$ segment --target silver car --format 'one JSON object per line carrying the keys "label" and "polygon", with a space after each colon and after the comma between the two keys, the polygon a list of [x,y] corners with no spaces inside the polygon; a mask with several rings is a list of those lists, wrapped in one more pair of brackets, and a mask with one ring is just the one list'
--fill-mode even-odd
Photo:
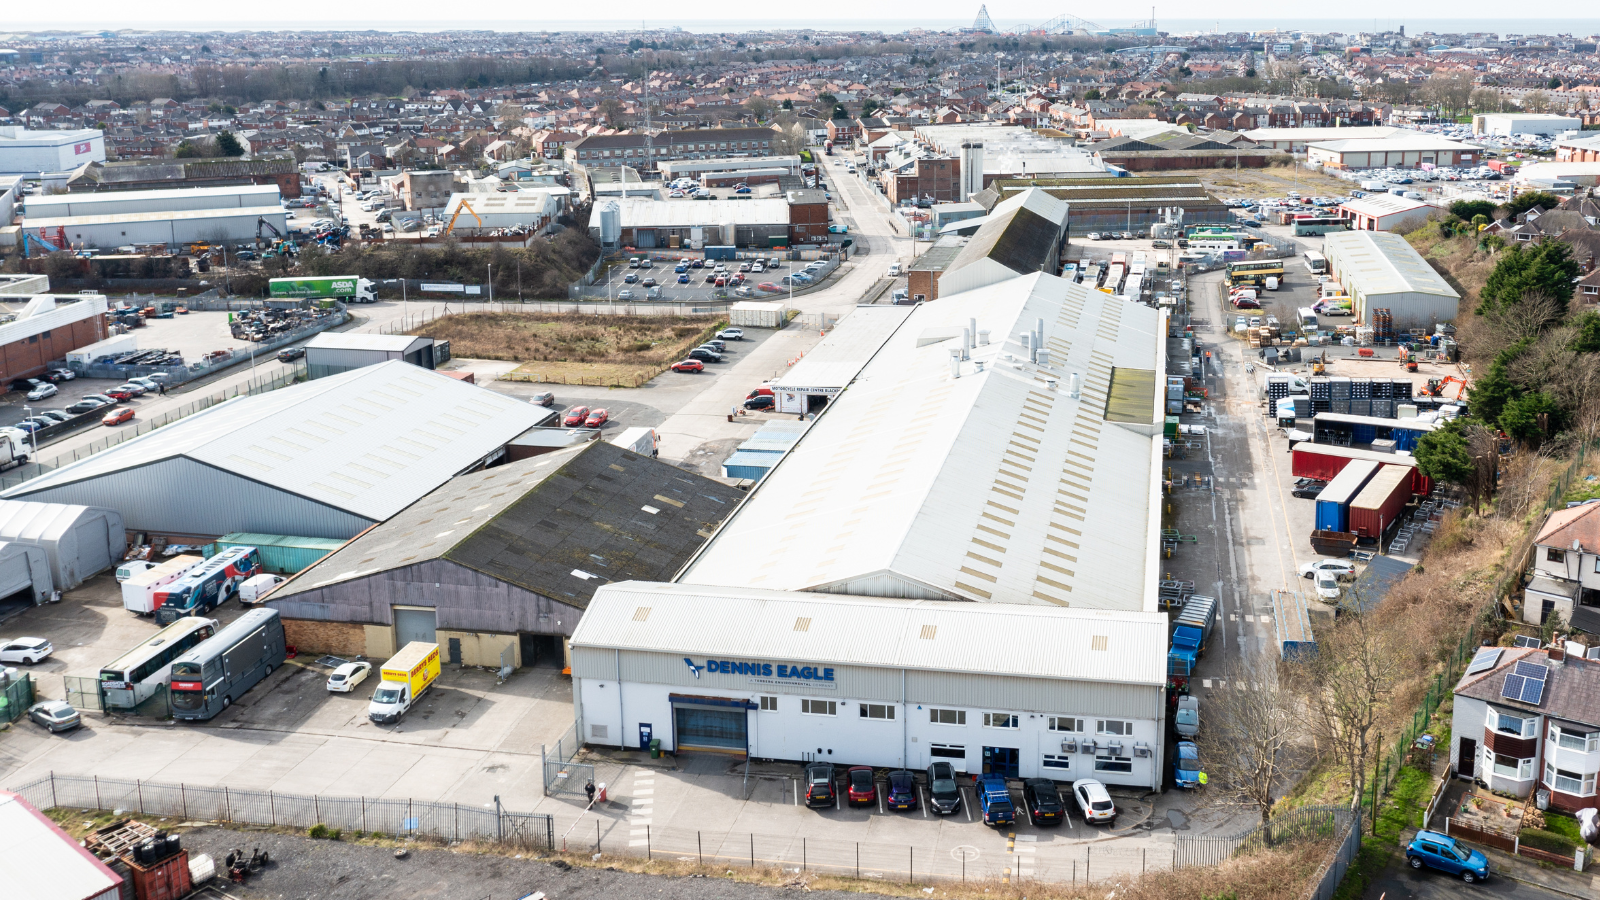
{"label": "silver car", "polygon": [[30,719],[53,733],[69,730],[80,726],[82,722],[80,713],[66,702],[59,700],[49,700],[34,704],[29,708],[28,713]]}

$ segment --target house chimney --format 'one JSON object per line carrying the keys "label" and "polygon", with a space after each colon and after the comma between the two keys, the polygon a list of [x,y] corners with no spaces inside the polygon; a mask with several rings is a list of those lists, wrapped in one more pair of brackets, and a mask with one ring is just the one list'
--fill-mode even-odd
{"label": "house chimney", "polygon": [[1564,642],[1559,638],[1545,649],[1550,662],[1553,666],[1560,667],[1564,665],[1565,657],[1566,656]]}

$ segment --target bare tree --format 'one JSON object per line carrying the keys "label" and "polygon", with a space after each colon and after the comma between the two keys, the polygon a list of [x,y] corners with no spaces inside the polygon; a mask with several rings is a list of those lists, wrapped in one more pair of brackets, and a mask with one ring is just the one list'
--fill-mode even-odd
{"label": "bare tree", "polygon": [[1318,655],[1302,664],[1302,679],[1312,726],[1319,742],[1346,766],[1353,797],[1363,796],[1366,789],[1366,770],[1376,751],[1378,718],[1405,671],[1401,654],[1372,612],[1363,610],[1361,593],[1351,590],[1352,604],[1331,628],[1323,628],[1318,634]]}
{"label": "bare tree", "polygon": [[1536,90],[1529,93],[1523,98],[1522,107],[1529,112],[1538,113],[1546,112],[1550,107],[1550,97],[1545,92]]}
{"label": "bare tree", "polygon": [[1204,726],[1197,741],[1205,768],[1207,802],[1256,810],[1263,822],[1267,821],[1278,797],[1286,788],[1303,749],[1304,717],[1296,696],[1279,684],[1277,659],[1265,650],[1254,655],[1243,655],[1230,661],[1220,675],[1219,688],[1205,695]]}
{"label": "bare tree", "polygon": [[760,97],[751,97],[745,101],[743,105],[755,118],[759,122],[767,121],[775,106],[770,100]]}
{"label": "bare tree", "polygon": [[598,111],[605,120],[608,126],[614,128],[621,128],[626,124],[625,119],[626,110],[623,104],[617,98],[606,98],[599,103]]}

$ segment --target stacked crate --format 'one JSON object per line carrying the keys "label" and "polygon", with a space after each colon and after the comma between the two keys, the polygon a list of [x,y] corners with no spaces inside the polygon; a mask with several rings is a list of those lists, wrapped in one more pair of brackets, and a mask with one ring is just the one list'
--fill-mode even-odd
{"label": "stacked crate", "polygon": [[1330,378],[1326,376],[1313,376],[1310,380],[1309,389],[1313,412],[1331,412],[1331,389]]}
{"label": "stacked crate", "polygon": [[1350,409],[1352,415],[1371,416],[1371,394],[1373,379],[1369,378],[1353,378],[1351,382]]}
{"label": "stacked crate", "polygon": [[1347,376],[1331,376],[1329,382],[1330,386],[1331,412],[1339,414],[1350,414],[1351,384],[1352,379]]}
{"label": "stacked crate", "polygon": [[1393,418],[1393,392],[1394,382],[1388,379],[1375,379],[1371,385],[1370,415],[1382,418]]}
{"label": "stacked crate", "polygon": [[1285,375],[1269,375],[1266,384],[1267,398],[1269,402],[1269,408],[1275,411],[1277,407],[1277,402],[1290,396],[1291,386],[1289,376]]}
{"label": "stacked crate", "polygon": [[1393,327],[1391,310],[1387,308],[1378,308],[1373,311],[1374,342],[1381,344],[1388,344],[1395,342],[1395,332]]}

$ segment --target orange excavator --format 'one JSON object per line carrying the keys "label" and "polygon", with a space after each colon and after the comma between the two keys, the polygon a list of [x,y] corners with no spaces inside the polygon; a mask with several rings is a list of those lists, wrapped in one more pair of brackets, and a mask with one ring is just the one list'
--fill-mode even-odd
{"label": "orange excavator", "polygon": [[[1446,376],[1442,378],[1429,378],[1426,388],[1419,392],[1421,396],[1428,396],[1449,399],[1461,399],[1467,392],[1468,386],[1466,381],[1456,376]],[[1446,397],[1445,391],[1452,384],[1457,386],[1453,396]]]}

